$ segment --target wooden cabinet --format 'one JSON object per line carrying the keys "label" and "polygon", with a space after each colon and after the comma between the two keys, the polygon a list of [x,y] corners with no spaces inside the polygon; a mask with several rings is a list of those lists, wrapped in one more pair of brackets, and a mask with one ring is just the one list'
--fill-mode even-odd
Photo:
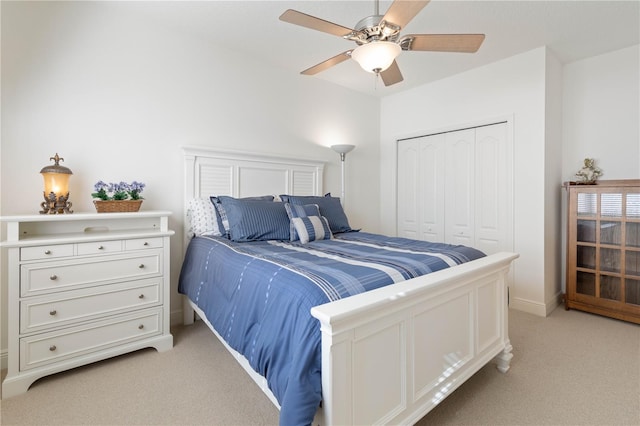
{"label": "wooden cabinet", "polygon": [[508,135],[508,127],[505,122],[490,125],[398,141],[397,194],[397,235],[409,238],[476,247],[488,254],[513,250],[512,222],[513,210],[511,152]]}
{"label": "wooden cabinet", "polygon": [[174,234],[168,227],[169,212],[142,212],[136,213],[37,215],[2,217],[7,226],[7,238],[1,245],[7,250],[8,270],[8,372],[2,386],[2,397],[6,398],[25,392],[34,381],[44,376],[146,347],[153,347],[161,351],[170,349],[174,343],[169,328],[169,237]]}
{"label": "wooden cabinet", "polygon": [[620,180],[618,181],[600,181],[594,185],[581,185],[573,183],[564,183],[568,194],[567,251],[567,270],[565,302],[566,309],[572,308],[607,316],[640,324],[640,180]]}

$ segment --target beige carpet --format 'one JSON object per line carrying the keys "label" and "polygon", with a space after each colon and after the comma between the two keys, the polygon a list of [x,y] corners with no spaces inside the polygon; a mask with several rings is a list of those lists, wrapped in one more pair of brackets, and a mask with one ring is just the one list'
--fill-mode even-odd
{"label": "beige carpet", "polygon": [[[546,319],[516,311],[510,311],[510,337],[515,350],[511,370],[506,374],[499,373],[493,365],[487,365],[418,423],[424,425],[640,425],[640,326],[576,311],[565,311],[559,307]],[[189,326],[174,329],[175,346],[173,350],[161,353],[148,349],[38,380],[26,394],[2,401],[0,424],[74,425],[262,425],[277,424],[278,412],[204,325]]]}

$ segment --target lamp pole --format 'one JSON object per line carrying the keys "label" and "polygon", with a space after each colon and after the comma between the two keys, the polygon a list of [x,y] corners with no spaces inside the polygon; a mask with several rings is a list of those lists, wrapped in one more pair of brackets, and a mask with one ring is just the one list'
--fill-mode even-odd
{"label": "lamp pole", "polygon": [[331,145],[331,149],[340,154],[341,166],[341,202],[344,208],[345,204],[345,164],[346,154],[354,149],[355,147],[354,145],[346,144],[342,144],[338,145]]}

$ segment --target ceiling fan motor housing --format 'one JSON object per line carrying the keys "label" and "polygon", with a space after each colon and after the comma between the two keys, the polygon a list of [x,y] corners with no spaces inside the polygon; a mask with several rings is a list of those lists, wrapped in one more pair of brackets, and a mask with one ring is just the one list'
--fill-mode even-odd
{"label": "ceiling fan motor housing", "polygon": [[355,30],[344,36],[345,39],[354,41],[360,45],[375,41],[386,41],[395,42],[400,34],[400,27],[392,23],[387,22],[383,20],[384,16],[382,15],[372,15],[361,19],[355,26]]}

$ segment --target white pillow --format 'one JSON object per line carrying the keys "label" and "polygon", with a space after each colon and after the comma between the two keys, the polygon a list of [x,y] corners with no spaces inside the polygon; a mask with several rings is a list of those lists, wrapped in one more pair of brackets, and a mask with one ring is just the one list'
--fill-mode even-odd
{"label": "white pillow", "polygon": [[189,226],[188,237],[191,238],[194,236],[220,236],[222,235],[219,229],[213,204],[207,196],[206,198],[195,198],[188,201],[187,208],[187,218]]}

